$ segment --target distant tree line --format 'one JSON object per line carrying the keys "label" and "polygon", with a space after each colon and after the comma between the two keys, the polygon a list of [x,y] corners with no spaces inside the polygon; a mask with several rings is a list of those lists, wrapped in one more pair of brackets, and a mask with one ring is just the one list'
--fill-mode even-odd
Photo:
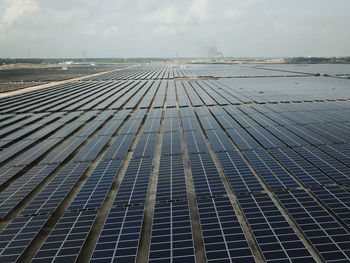
{"label": "distant tree line", "polygon": [[329,57],[331,58],[323,57],[295,57],[293,58],[289,58],[285,59],[285,62],[288,63],[298,64],[301,63],[311,63],[309,64],[316,63],[350,63],[350,57]]}
{"label": "distant tree line", "polygon": [[1,65],[5,63],[5,64],[26,63],[36,64],[49,63],[60,63],[66,61],[71,61],[79,63],[88,62],[110,63],[137,63],[141,62],[162,61],[167,61],[167,59],[165,58],[0,58],[0,63]]}

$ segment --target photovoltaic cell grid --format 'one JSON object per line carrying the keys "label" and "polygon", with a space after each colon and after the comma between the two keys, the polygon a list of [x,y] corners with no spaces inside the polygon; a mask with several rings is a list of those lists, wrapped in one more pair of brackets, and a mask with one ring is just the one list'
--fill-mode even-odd
{"label": "photovoltaic cell grid", "polygon": [[25,217],[16,219],[10,223],[7,227],[0,232],[1,246],[0,251],[0,258],[1,262],[16,262],[20,255],[26,248],[35,236],[40,230],[46,222],[49,216],[37,216],[35,217]]}
{"label": "photovoltaic cell grid", "polygon": [[189,213],[189,206],[187,202],[170,202],[168,203],[161,203],[156,205],[154,211],[152,229],[150,247],[149,262],[191,262],[195,262],[193,236],[192,238],[191,219]]}
{"label": "photovoltaic cell grid", "polygon": [[[82,250],[95,221],[100,216],[100,209],[110,196],[114,196],[92,252],[90,262],[136,262],[146,221],[150,222],[149,246],[146,250],[150,262],[199,262],[194,237],[202,239],[204,256],[208,262],[255,262],[250,243],[254,242],[266,262],[313,262],[312,253],[305,247],[306,242],[327,262],[349,262],[350,166],[349,138],[350,134],[349,80],[306,76],[307,72],[284,72],[278,67],[272,69],[241,65],[188,65],[150,64],[104,74],[77,82],[64,84],[0,99],[0,213],[2,224],[0,235],[0,262],[15,262],[23,252],[32,249],[39,234],[45,236],[44,243],[35,249],[33,262],[75,262]],[[43,228],[60,206],[65,211],[47,233]],[[244,217],[240,219],[228,196],[233,191]],[[146,212],[147,196],[154,194],[154,213],[150,216]],[[193,228],[193,213],[199,213],[199,231]],[[160,142],[159,171],[155,172],[154,167],[158,161],[155,150]],[[156,176],[155,193],[149,192],[151,176]],[[196,76],[216,76],[218,80],[195,80]],[[246,230],[251,233],[255,240],[247,240]],[[298,236],[295,231],[296,225],[302,232],[303,237]],[[245,220],[249,230],[242,228],[241,220]],[[190,197],[194,198],[196,206],[190,207]],[[335,67],[331,69],[334,76],[340,68]],[[266,192],[277,197],[274,202]],[[124,165],[126,170],[121,174],[120,168]],[[161,126],[163,139],[159,140]]]}
{"label": "photovoltaic cell grid", "polygon": [[293,262],[315,262],[308,251],[304,246],[299,238],[267,194],[259,194],[255,195],[242,195],[238,197],[240,205],[242,208],[254,235],[266,261],[267,262],[274,262],[278,260]]}
{"label": "photovoltaic cell grid", "polygon": [[93,252],[90,262],[135,262],[142,225],[144,208],[143,206],[137,206],[124,208],[118,207],[110,210],[103,228]]}
{"label": "photovoltaic cell grid", "polygon": [[48,237],[40,248],[32,261],[33,262],[75,262],[76,259],[82,247],[94,221],[96,217],[97,211],[84,211],[80,212],[72,212],[64,214],[51,232]]}
{"label": "photovoltaic cell grid", "polygon": [[277,196],[289,213],[300,227],[324,259],[328,262],[345,262],[349,261],[349,250],[350,234],[322,207],[313,200],[312,197],[302,190],[297,191],[281,192],[276,193]]}
{"label": "photovoltaic cell grid", "polygon": [[198,200],[198,209],[203,237],[207,262],[255,262],[248,244],[236,215],[228,198],[217,198],[213,199]]}
{"label": "photovoltaic cell grid", "polygon": [[158,177],[156,197],[156,201],[167,200],[174,200],[178,199],[187,198],[186,180],[185,175],[183,158],[181,152],[181,144],[179,132],[169,132],[163,134],[163,139],[160,160]]}

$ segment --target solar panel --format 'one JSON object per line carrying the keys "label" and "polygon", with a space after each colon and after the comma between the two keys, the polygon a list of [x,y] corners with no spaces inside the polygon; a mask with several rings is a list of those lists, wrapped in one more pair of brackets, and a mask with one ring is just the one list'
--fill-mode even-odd
{"label": "solar panel", "polygon": [[189,212],[189,206],[187,202],[172,202],[166,203],[156,204],[154,210],[150,245],[150,249],[148,262],[195,262],[194,249],[194,244],[192,236],[191,220]]}
{"label": "solar panel", "polygon": [[156,141],[157,143],[158,134],[156,133],[143,133],[135,149],[133,154],[133,158],[150,157],[154,156]]}
{"label": "solar panel", "polygon": [[0,217],[2,218],[9,212],[16,207],[17,204],[19,203],[53,171],[58,165],[49,164],[51,165],[46,165],[40,166],[42,165],[35,166],[30,170],[26,173],[13,184],[5,190],[0,193]]}
{"label": "solar panel", "polygon": [[277,162],[269,155],[263,150],[253,150],[244,152],[244,154],[255,169],[271,189],[284,189],[291,188],[300,186],[296,182]]}
{"label": "solar panel", "polygon": [[235,151],[235,149],[231,142],[224,132],[221,130],[207,130],[206,133],[211,144],[211,145],[216,152],[223,151]]}
{"label": "solar panel", "polygon": [[174,131],[176,132],[167,132],[163,134],[163,138],[162,145],[161,155],[168,155],[181,154],[182,152],[181,146],[180,135],[178,131]]}
{"label": "solar panel", "polygon": [[[31,91],[23,89],[19,95],[0,98],[0,262],[30,261],[35,262],[74,262],[78,260],[90,262],[240,262],[319,262],[349,262],[350,198],[350,142],[349,101],[350,97],[348,80],[336,78],[310,76],[304,73],[315,71],[320,65],[307,65],[297,69],[291,65],[143,63],[139,64],[108,65],[97,64],[94,68],[122,69]],[[344,74],[343,66],[326,65],[335,74]]]}
{"label": "solar panel", "polygon": [[255,262],[254,258],[250,249],[247,241],[236,215],[228,198],[217,198],[213,199],[205,199],[197,201],[200,221],[207,262],[233,262],[238,261],[251,262]]}
{"label": "solar panel", "polygon": [[135,134],[127,134],[123,135],[118,135],[114,141],[112,143],[107,150],[107,152],[103,155],[103,159],[105,160],[114,159],[123,159],[128,151],[131,145],[134,138],[135,138]]}
{"label": "solar panel", "polygon": [[234,193],[241,193],[262,191],[263,188],[249,167],[245,162],[238,152],[234,151],[230,151],[232,152],[227,152],[217,153],[217,156],[222,166],[226,176],[232,188]]}
{"label": "solar panel", "polygon": [[89,208],[99,208],[102,204],[116,176],[121,164],[121,160],[111,160],[109,161],[101,161],[94,170],[74,200],[71,204],[68,209],[73,210]]}
{"label": "solar panel", "polygon": [[160,166],[159,170],[157,187],[156,198],[157,201],[162,200],[173,200],[185,198],[187,197],[187,193],[185,177],[184,166],[182,156],[162,156],[160,160]]}
{"label": "solar panel", "polygon": [[0,245],[1,243],[0,254],[0,260],[3,262],[15,262],[33,239],[46,222],[49,216],[36,216],[34,217],[28,217],[18,218],[13,221],[3,229],[0,233],[1,238]]}
{"label": "solar panel", "polygon": [[311,190],[316,196],[318,198],[342,220],[348,225],[350,225],[350,196],[349,192],[337,186],[327,186],[329,187],[315,188],[311,189]]}
{"label": "solar panel", "polygon": [[257,142],[247,131],[242,128],[237,128],[233,129],[226,129],[226,131],[230,137],[232,139],[239,149],[243,151],[246,150],[258,149],[262,147],[257,143]]}
{"label": "solar panel", "polygon": [[152,170],[152,164],[153,158],[141,158],[137,159],[132,159],[129,164],[122,181],[118,192],[113,203],[115,205],[124,205],[134,203],[144,203],[146,199],[148,188],[149,183]]}
{"label": "solar panel", "polygon": [[187,151],[191,154],[192,153],[204,153],[208,152],[208,149],[205,143],[204,137],[203,136],[200,131],[186,131],[188,132],[184,132],[187,147]]}
{"label": "solar panel", "polygon": [[350,235],[330,214],[319,205],[303,190],[299,190],[295,191],[281,192],[276,193],[277,196],[287,210],[317,250],[321,255],[325,261],[331,261],[344,262],[349,260],[349,249]]}
{"label": "solar panel", "polygon": [[291,149],[287,148],[281,149],[271,149],[269,150],[275,158],[285,166],[288,170],[290,172],[300,180],[304,185],[309,186],[315,186],[320,185],[331,184],[335,182],[328,177],[318,169],[306,160]]}
{"label": "solar panel", "polygon": [[83,162],[79,163],[70,162],[60,171],[58,175],[54,177],[52,181],[43,189],[37,195],[27,206],[21,213],[23,215],[27,215],[45,213],[51,213],[55,211],[60,203],[64,200],[73,187],[77,182],[83,175],[92,163],[87,162]]}
{"label": "solar panel", "polygon": [[89,232],[96,217],[97,211],[84,211],[80,212],[72,212],[66,213],[62,216],[49,235],[34,257],[32,261],[37,263],[42,262],[74,262],[78,256]]}
{"label": "solar panel", "polygon": [[225,195],[226,191],[210,154],[191,154],[189,157],[190,164],[196,195],[197,197],[206,196]]}
{"label": "solar panel", "polygon": [[252,195],[241,195],[237,197],[242,208],[246,218],[265,259],[268,262],[273,262],[276,260],[280,261],[299,262],[303,261],[306,262],[316,262],[312,257],[290,225],[267,194],[256,194]]}
{"label": "solar panel", "polygon": [[148,115],[148,117],[144,125],[143,132],[145,133],[152,132],[156,133],[159,132],[160,125],[160,121],[161,121],[160,117],[158,118],[151,118],[153,117],[152,115]]}
{"label": "solar panel", "polygon": [[350,168],[341,163],[335,159],[324,153],[315,147],[310,147],[306,147],[296,148],[296,151],[309,161],[331,177],[340,183],[349,183],[350,175]]}
{"label": "solar panel", "polygon": [[143,218],[144,209],[143,205],[123,208],[121,207],[111,209],[104,224],[103,228],[93,252],[90,262],[136,262],[136,257]]}

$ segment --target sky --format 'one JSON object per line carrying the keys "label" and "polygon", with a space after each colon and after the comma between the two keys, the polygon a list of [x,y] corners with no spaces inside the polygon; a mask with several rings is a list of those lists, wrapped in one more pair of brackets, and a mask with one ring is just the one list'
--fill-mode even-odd
{"label": "sky", "polygon": [[70,57],[74,58],[85,57],[176,57],[209,57],[218,52],[222,52],[224,56],[241,57],[284,57],[307,56],[350,56],[350,0],[196,0],[50,0],[0,0],[0,57],[14,58],[18,57],[25,58],[32,57],[45,58]]}

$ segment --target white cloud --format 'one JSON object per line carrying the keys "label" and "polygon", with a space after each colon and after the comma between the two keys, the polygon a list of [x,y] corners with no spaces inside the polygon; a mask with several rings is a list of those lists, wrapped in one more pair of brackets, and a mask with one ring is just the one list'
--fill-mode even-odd
{"label": "white cloud", "polygon": [[197,25],[206,22],[210,17],[209,10],[209,0],[192,0],[191,4],[187,8],[181,5],[173,6],[161,7],[154,11],[141,16],[141,21],[157,25],[154,30],[154,33],[161,35],[171,35],[171,36],[184,33],[185,32],[192,29]]}
{"label": "white cloud", "polygon": [[187,13],[185,17],[185,20],[191,21],[195,20],[201,22],[208,20],[210,17],[208,10],[209,0],[193,0]]}
{"label": "white cloud", "polygon": [[167,24],[176,24],[180,23],[180,19],[178,15],[178,10],[172,7],[167,7],[165,8],[159,9],[151,13],[146,14],[142,16],[142,20],[146,22],[154,23]]}
{"label": "white cloud", "polygon": [[116,37],[117,33],[118,35],[119,29],[117,26],[108,26],[110,27],[105,27],[101,32],[104,37],[107,38],[112,38]]}
{"label": "white cloud", "polygon": [[244,14],[244,11],[240,9],[236,8],[230,8],[226,10],[224,14],[224,18],[228,20],[237,20],[242,18]]}
{"label": "white cloud", "polygon": [[36,0],[9,0],[7,1],[9,5],[6,9],[3,16],[3,22],[8,25],[11,25],[18,19],[22,16],[28,13],[32,13],[39,9],[39,2]]}
{"label": "white cloud", "polygon": [[[0,57],[19,57],[29,48],[35,56],[81,56],[83,46],[91,56],[172,56],[177,49],[182,56],[191,56],[202,55],[216,49],[227,55],[246,56],[273,56],[277,54],[289,56],[304,52],[306,48],[311,49],[318,48],[320,54],[323,49],[324,54],[345,55],[350,53],[350,36],[346,33],[350,17],[346,12],[350,7],[350,0],[339,0],[336,5],[324,4],[328,1],[312,0],[308,1],[296,0],[297,2],[269,0],[133,0],[0,0]],[[67,40],[70,46],[61,45],[61,39]],[[324,44],[314,47],[319,41]],[[301,44],[296,46],[295,41]]]}
{"label": "white cloud", "polygon": [[238,3],[241,8],[255,8],[259,6],[259,5],[263,3],[263,0],[246,0],[242,1],[238,1],[240,2]]}
{"label": "white cloud", "polygon": [[168,36],[174,36],[180,34],[181,34],[187,31],[188,29],[187,27],[183,25],[177,26],[166,26],[160,25],[162,26],[157,26],[154,31],[156,34]]}
{"label": "white cloud", "polygon": [[288,25],[284,22],[280,20],[274,20],[273,23],[273,27],[276,32],[281,33],[288,33],[289,29],[288,30]]}
{"label": "white cloud", "polygon": [[61,11],[47,10],[50,12],[54,15],[58,23],[68,23],[72,22],[78,18],[80,19],[83,17],[87,17],[89,14],[88,10],[80,8],[75,8],[73,9]]}

